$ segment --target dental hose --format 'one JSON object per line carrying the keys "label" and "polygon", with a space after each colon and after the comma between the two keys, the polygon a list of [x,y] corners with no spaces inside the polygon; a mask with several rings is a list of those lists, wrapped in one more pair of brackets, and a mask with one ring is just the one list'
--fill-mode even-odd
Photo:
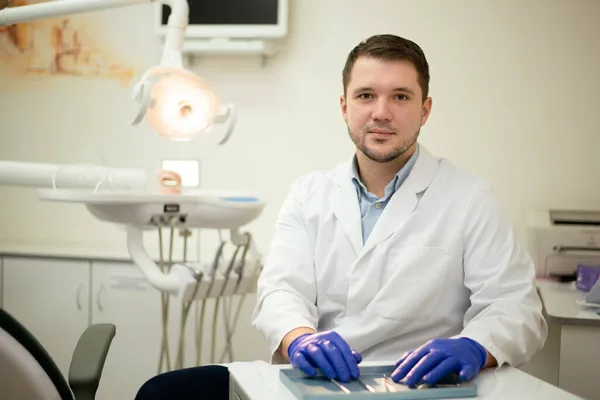
{"label": "dental hose", "polygon": [[[227,283],[238,253],[242,245],[237,245],[224,276],[224,282],[220,292],[215,301],[215,305],[213,315],[212,335],[211,350],[211,363],[215,363],[216,339],[217,322],[220,300],[225,290]],[[229,333],[226,326],[226,335],[230,334]],[[226,325],[228,322],[226,320]]]}
{"label": "dental hose", "polygon": [[[245,299],[247,295],[247,290],[241,296],[232,322],[232,326],[228,329],[227,343],[229,347],[224,349],[219,360],[220,363],[224,362],[225,356],[229,348],[230,363],[233,361],[233,353],[231,341],[237,325]],[[247,240],[246,247],[242,256],[242,261],[238,269],[238,282],[236,288],[236,292],[243,277],[242,274],[245,267],[245,258],[251,244],[252,236],[248,233],[246,233]],[[260,260],[256,260],[251,274],[252,278],[256,276],[260,269],[261,264]],[[225,316],[227,322],[231,314],[231,310],[230,309],[228,315]]]}
{"label": "dental hose", "polygon": [[[211,362],[215,362],[217,326],[220,302],[240,250],[244,248],[242,259],[236,266],[235,271],[238,275],[236,286],[236,293],[240,283],[245,263],[246,254],[250,245],[251,238],[250,234],[246,233],[246,242],[236,246],[235,251],[224,274],[224,282],[220,292],[215,301],[213,317],[211,354],[210,358]],[[219,271],[219,263],[223,255],[225,240],[221,242],[213,261],[211,278],[206,296],[202,301],[199,316],[196,308],[195,316],[196,338],[196,365],[201,365],[202,357],[204,319],[206,311],[207,300],[214,286],[214,282]],[[197,281],[190,301],[183,303],[180,324],[180,334],[174,367],[176,369],[182,369],[184,364],[185,328],[193,302],[199,305],[194,300],[203,280],[204,272],[191,271]],[[240,299],[233,320],[231,320],[231,314],[233,310],[233,299],[224,299],[223,310],[225,321],[225,329],[226,345],[220,357],[221,362],[229,352],[230,361],[233,361],[232,337],[239,319],[246,294],[245,292]],[[161,292],[162,318],[163,324],[162,329],[163,335],[159,363],[158,373],[163,372],[163,364],[166,364],[166,369],[171,371],[171,364],[168,335],[168,326],[170,294]],[[160,267],[163,272],[170,272],[173,264],[173,256],[174,228],[171,228],[170,237],[168,262],[165,263],[163,251],[163,234],[159,226],[159,241]],[[186,229],[182,234],[184,238],[184,249],[183,262],[187,264],[187,242],[190,232]],[[257,260],[253,273],[254,275],[260,264]]]}
{"label": "dental hose", "polygon": [[[233,354],[231,348],[231,340],[235,331],[241,312],[247,293],[245,292],[241,295],[236,312],[233,321],[232,327],[230,329],[230,336],[228,337],[228,341],[230,348],[229,355],[230,353],[230,362],[234,361],[233,360]],[[228,352],[226,347],[222,352],[219,363],[223,363],[225,358],[225,354]],[[253,276],[256,276],[256,272],[259,270],[260,262],[256,260],[255,268],[254,266]]]}
{"label": "dental hose", "polygon": [[197,345],[196,348],[197,352],[196,357],[196,365],[201,365],[203,341],[203,329],[207,300],[212,290],[216,276],[220,259],[223,252],[224,247],[226,243],[225,241],[221,241],[221,243],[215,255],[211,269],[211,279],[206,294],[202,301],[200,315],[197,327],[196,337],[196,341]]}
{"label": "dental hose", "polygon": [[[169,296],[169,294],[161,291],[162,321],[162,337],[160,357],[159,358],[158,373],[163,372],[163,363],[166,363],[166,371],[170,371],[171,367],[169,350],[168,335]],[[163,273],[167,272],[170,268],[172,260],[172,253],[173,231],[171,229],[171,246],[168,266],[165,266],[163,250],[163,241],[162,228],[158,227],[159,241],[159,261],[161,270]]]}
{"label": "dental hose", "polygon": [[[233,352],[232,339],[239,316],[239,312],[244,300],[244,296],[241,297],[234,319],[230,324],[230,316],[232,315],[233,301],[233,296],[224,299],[223,312],[223,316],[225,324],[226,341],[226,345],[220,357],[220,362],[222,363],[225,357],[225,353],[229,353],[229,359],[231,363],[234,358]],[[238,274],[234,293],[237,293],[240,284],[243,277],[243,273],[246,261],[246,257],[250,246],[251,236],[249,233],[244,233],[245,243],[240,243],[238,246],[238,250],[243,247],[243,250],[240,261],[236,264],[235,271]],[[233,259],[235,260],[235,254]]]}
{"label": "dental hose", "polygon": [[[180,323],[180,335],[178,344],[177,359],[176,357],[175,369],[182,369],[184,364],[185,333],[185,329],[190,310],[202,282],[203,276],[204,275],[202,271],[198,272],[192,270],[196,283],[191,298],[189,301],[183,303],[182,307]],[[190,232],[186,229],[181,234],[184,238],[184,247],[183,264],[187,263],[187,242]]]}

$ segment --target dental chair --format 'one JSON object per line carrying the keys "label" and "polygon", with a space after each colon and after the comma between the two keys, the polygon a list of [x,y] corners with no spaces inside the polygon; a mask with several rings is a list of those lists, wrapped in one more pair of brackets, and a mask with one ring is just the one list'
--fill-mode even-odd
{"label": "dental chair", "polygon": [[98,324],[88,327],[79,339],[73,354],[69,368],[68,382],[47,352],[31,333],[14,318],[0,307],[0,399],[8,400],[94,400],[108,351],[116,332],[115,326],[111,324]]}

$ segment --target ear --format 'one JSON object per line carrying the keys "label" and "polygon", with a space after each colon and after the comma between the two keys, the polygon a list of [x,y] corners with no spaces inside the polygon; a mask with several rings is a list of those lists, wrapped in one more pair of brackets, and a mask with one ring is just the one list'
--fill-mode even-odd
{"label": "ear", "polygon": [[346,100],[344,95],[341,95],[340,98],[340,105],[341,111],[344,121],[348,122],[347,121],[347,105]]}
{"label": "ear", "polygon": [[425,125],[426,122],[430,114],[432,106],[432,99],[433,98],[429,97],[428,98],[427,97],[423,103],[422,108],[421,126]]}

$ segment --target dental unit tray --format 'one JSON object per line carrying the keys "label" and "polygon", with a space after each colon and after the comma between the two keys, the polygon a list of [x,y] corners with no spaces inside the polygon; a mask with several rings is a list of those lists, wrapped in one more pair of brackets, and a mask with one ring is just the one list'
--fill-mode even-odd
{"label": "dental unit tray", "polygon": [[[394,364],[387,366],[368,366],[360,367],[360,379],[344,383],[336,381],[350,392],[348,393],[331,381],[320,372],[316,377],[309,377],[298,369],[281,369],[280,374],[280,381],[292,392],[297,400],[367,400],[371,399],[386,400],[402,399],[406,400],[419,399],[439,399],[468,398],[477,396],[477,386],[472,382],[457,383],[453,382],[441,382],[437,385],[432,387],[410,387],[400,383],[393,383],[390,378],[387,385],[384,376],[390,377],[395,368]],[[371,387],[375,392],[369,391],[362,383]]]}
{"label": "dental unit tray", "polygon": [[119,224],[131,225],[151,229],[161,226],[216,229],[234,229],[252,222],[261,214],[264,207],[264,201],[248,194],[230,191],[200,190],[187,191],[182,194],[177,195],[154,193],[122,189],[118,190],[101,190],[94,192],[84,189],[40,189],[37,196],[44,200],[59,202],[84,204],[95,217],[103,221]]}

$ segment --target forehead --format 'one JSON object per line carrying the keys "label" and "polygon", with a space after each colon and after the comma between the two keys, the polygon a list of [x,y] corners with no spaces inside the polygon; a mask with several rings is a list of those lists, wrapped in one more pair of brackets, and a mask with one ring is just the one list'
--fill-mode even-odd
{"label": "forehead", "polygon": [[387,89],[392,90],[398,87],[405,87],[410,88],[420,93],[417,70],[411,62],[407,60],[383,60],[370,57],[361,57],[356,60],[351,72],[348,87],[348,91],[361,87],[370,87],[383,90]]}

